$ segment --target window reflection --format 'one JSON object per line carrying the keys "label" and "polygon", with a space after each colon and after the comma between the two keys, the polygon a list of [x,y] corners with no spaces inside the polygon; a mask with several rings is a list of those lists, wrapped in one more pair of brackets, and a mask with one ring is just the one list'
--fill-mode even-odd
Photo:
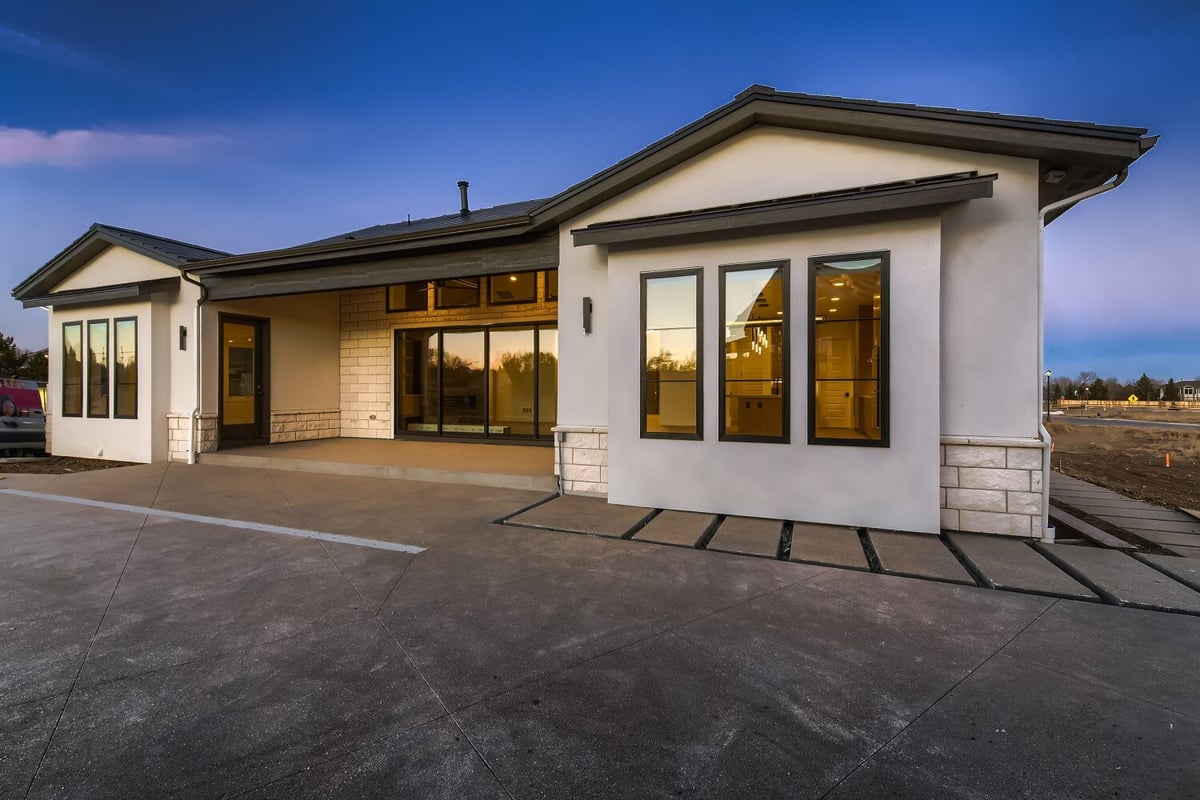
{"label": "window reflection", "polygon": [[700,271],[644,276],[642,285],[644,314],[643,335],[643,392],[644,400],[642,429],[644,435],[684,435],[694,437],[700,432],[701,415],[699,403],[699,310],[698,306]]}
{"label": "window reflection", "polygon": [[89,417],[107,417],[109,413],[109,356],[108,321],[94,321],[88,323],[87,397]]}
{"label": "window reflection", "polygon": [[73,322],[63,324],[62,355],[63,392],[62,401],[62,415],[67,416],[83,416],[83,371],[82,348],[82,322]]}
{"label": "window reflection", "polygon": [[114,417],[131,419],[137,417],[137,396],[138,374],[137,347],[137,318],[116,319],[114,324],[115,364]]}
{"label": "window reflection", "polygon": [[722,438],[745,438],[783,441],[786,436],[787,391],[785,366],[786,362],[787,284],[785,266],[772,267],[726,268],[723,272],[722,317],[724,341],[722,384],[724,405]]}
{"label": "window reflection", "polygon": [[536,302],[537,298],[537,272],[532,272],[490,276],[488,280],[489,286],[489,305],[497,305],[513,303]]}

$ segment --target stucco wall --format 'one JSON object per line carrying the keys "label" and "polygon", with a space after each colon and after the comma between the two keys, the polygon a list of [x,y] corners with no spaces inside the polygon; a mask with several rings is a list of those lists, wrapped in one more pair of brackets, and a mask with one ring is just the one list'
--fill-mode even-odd
{"label": "stucco wall", "polygon": [[53,291],[64,291],[180,276],[179,270],[138,253],[120,247],[112,246],[102,252],[83,267],[57,285]]}

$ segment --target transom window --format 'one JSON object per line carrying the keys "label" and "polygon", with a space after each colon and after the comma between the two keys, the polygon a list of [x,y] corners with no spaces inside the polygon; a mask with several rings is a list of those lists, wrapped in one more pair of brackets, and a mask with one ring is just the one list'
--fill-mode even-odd
{"label": "transom window", "polygon": [[537,272],[525,272],[500,275],[493,275],[488,277],[488,305],[496,305],[520,303],[531,303],[537,301]]}
{"label": "transom window", "polygon": [[888,445],[887,322],[888,292],[888,254],[883,252],[809,259],[809,444],[833,444],[883,446]]}

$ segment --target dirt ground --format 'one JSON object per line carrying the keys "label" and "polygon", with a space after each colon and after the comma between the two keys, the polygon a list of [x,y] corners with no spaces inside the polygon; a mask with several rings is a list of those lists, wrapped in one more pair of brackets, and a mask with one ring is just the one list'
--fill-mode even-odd
{"label": "dirt ground", "polygon": [[[1053,438],[1052,468],[1062,473],[1095,483],[1128,496],[1173,508],[1200,509],[1200,432],[1100,426],[1072,425],[1067,417],[1050,420],[1048,428]],[[1170,468],[1166,466],[1165,455],[1170,452]],[[1182,421],[1178,415],[1171,415],[1171,421]]]}
{"label": "dirt ground", "polygon": [[1096,417],[1163,422],[1186,423],[1200,423],[1200,407],[1192,404],[1187,407],[1181,406],[1171,407],[1165,404],[1162,406],[1154,404],[1144,404],[1138,407],[1122,407],[1102,408],[1093,404],[1086,408],[1074,407],[1062,409],[1066,418],[1083,415],[1091,417]]}
{"label": "dirt ground", "polygon": [[123,462],[65,457],[51,457],[28,460],[22,459],[18,460],[0,459],[0,474],[60,474],[129,466],[131,462]]}

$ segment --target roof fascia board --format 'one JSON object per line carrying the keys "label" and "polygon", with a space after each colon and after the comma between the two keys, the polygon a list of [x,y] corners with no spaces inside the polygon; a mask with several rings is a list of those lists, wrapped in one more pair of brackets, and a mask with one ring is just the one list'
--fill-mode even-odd
{"label": "roof fascia board", "polygon": [[199,262],[187,271],[202,277],[234,272],[304,268],[326,264],[366,260],[383,256],[438,247],[445,248],[467,245],[499,238],[518,237],[532,230],[529,215],[509,219],[364,240],[353,240],[254,253]]}
{"label": "roof fascia board", "polygon": [[601,223],[571,231],[575,245],[615,244],[727,232],[735,235],[740,231],[821,220],[840,220],[839,225],[869,220],[872,216],[915,209],[928,208],[992,196],[992,186],[997,177],[993,174],[942,181],[931,185],[893,186],[834,196],[802,197],[724,208],[710,209],[663,217]]}
{"label": "roof fascia board", "polygon": [[309,293],[381,286],[396,283],[532,271],[557,268],[559,263],[558,237],[556,232],[552,235],[516,243],[410,255],[403,257],[270,272],[259,271],[205,276],[203,280],[210,300],[226,300]]}
{"label": "roof fascia board", "polygon": [[177,290],[181,280],[178,276],[160,279],[54,293],[44,296],[24,298],[22,304],[24,308],[47,307],[67,307],[126,301],[166,291]]}

